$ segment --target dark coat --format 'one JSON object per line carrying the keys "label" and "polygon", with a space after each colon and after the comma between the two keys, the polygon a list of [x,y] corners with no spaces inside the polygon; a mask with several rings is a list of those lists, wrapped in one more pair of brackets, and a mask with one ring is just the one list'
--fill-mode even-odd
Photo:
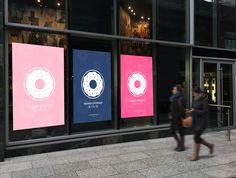
{"label": "dark coat", "polygon": [[171,123],[171,127],[174,129],[178,129],[182,128],[182,119],[184,118],[185,114],[185,101],[183,96],[181,96],[175,101],[171,102],[170,107]]}
{"label": "dark coat", "polygon": [[194,98],[193,103],[193,110],[194,108],[193,115],[193,122],[192,126],[194,130],[200,131],[204,131],[207,127],[208,119],[208,101],[208,96],[206,94],[202,93],[199,96]]}

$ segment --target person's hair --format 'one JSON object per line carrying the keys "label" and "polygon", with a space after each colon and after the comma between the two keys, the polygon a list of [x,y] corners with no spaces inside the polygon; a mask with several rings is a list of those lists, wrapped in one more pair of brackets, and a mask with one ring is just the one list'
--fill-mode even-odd
{"label": "person's hair", "polygon": [[183,91],[183,89],[181,85],[179,84],[175,85],[175,86],[177,90],[177,91],[182,93]]}
{"label": "person's hair", "polygon": [[201,93],[202,92],[200,88],[201,87],[194,87],[193,90],[193,92],[197,93]]}

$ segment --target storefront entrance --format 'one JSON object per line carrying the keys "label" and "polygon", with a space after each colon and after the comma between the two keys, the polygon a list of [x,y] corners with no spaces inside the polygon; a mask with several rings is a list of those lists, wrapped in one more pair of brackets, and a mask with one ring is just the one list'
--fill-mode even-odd
{"label": "storefront entrance", "polygon": [[[205,93],[207,93],[209,98],[210,109],[209,120],[209,127],[214,128],[219,128],[224,127],[228,125],[228,115],[230,115],[230,124],[233,125],[234,107],[234,100],[235,96],[234,89],[235,91],[234,76],[234,62],[228,61],[222,61],[203,59],[204,60],[201,60],[200,70],[203,72],[200,72],[200,84]],[[230,106],[231,109],[228,113],[228,109],[220,106]]]}

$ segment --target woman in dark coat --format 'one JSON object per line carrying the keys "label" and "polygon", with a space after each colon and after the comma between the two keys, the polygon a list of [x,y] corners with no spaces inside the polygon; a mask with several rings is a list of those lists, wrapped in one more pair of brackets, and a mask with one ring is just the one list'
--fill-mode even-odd
{"label": "woman in dark coat", "polygon": [[203,132],[207,127],[208,117],[208,97],[205,93],[201,92],[200,88],[198,87],[197,87],[193,89],[193,97],[194,97],[193,101],[193,105],[192,109],[189,110],[190,113],[192,113],[193,119],[192,128],[193,126],[194,134],[194,140],[195,144],[194,147],[194,151],[193,155],[188,159],[191,161],[195,161],[199,159],[200,147],[201,143],[202,144],[208,147],[210,151],[210,154],[213,154],[214,146],[214,144],[211,144],[201,138],[201,136]]}
{"label": "woman in dark coat", "polygon": [[[171,131],[172,135],[175,140],[177,144],[176,148],[174,149],[177,151],[183,151],[185,150],[184,141],[184,133],[182,125],[182,119],[184,118],[185,112],[185,108],[184,110],[185,104],[185,99],[184,101],[183,91],[181,85],[177,85],[173,87],[172,91],[172,95],[169,99],[170,103],[171,101],[170,107],[170,111],[171,127]],[[177,132],[178,130],[179,135],[178,137]]]}

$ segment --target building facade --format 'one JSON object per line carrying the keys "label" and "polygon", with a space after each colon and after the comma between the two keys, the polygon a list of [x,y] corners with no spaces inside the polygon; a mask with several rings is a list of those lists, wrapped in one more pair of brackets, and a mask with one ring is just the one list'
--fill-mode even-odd
{"label": "building facade", "polygon": [[173,86],[180,83],[184,88],[186,100],[186,108],[190,107],[192,102],[191,91],[194,86],[199,86],[208,94],[211,107],[209,119],[209,128],[220,128],[227,125],[227,111],[213,105],[223,105],[230,106],[230,123],[232,127],[236,126],[235,111],[236,37],[236,0],[104,0],[100,1],[96,0],[79,1],[75,0],[59,0],[55,1],[45,0],[0,0],[0,112],[0,159],[10,156],[30,154],[58,150],[160,137],[169,136],[169,97]]}

